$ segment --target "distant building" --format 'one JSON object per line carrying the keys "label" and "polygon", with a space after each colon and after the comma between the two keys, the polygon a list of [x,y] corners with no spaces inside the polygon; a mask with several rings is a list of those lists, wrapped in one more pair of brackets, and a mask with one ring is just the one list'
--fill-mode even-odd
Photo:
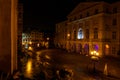
{"label": "distant building", "polygon": [[56,30],[55,45],[61,48],[63,48],[69,51],[78,53],[86,55],[91,55],[89,54],[93,51],[95,51],[99,53],[99,56],[103,56],[110,55],[115,56],[120,55],[120,6],[120,2],[110,3],[112,4],[105,2],[80,2],[67,17],[67,20],[56,24]]}
{"label": "distant building", "polygon": [[28,33],[22,33],[22,44],[25,49],[29,49],[29,47],[35,48],[43,46],[44,42],[44,37],[43,36],[45,35],[41,32],[39,32],[35,30],[32,31]]}

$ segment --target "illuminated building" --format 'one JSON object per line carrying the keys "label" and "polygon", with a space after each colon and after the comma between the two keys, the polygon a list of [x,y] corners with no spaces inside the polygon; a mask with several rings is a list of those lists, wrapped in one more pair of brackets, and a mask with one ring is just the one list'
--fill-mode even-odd
{"label": "illuminated building", "polygon": [[28,49],[29,46],[31,46],[35,48],[38,47],[42,46],[42,45],[44,41],[43,37],[43,33],[41,32],[39,32],[34,30],[28,33],[23,33],[22,36],[22,44],[24,47],[24,48]]}
{"label": "illuminated building", "polygon": [[67,49],[68,51],[73,52],[74,52],[86,55],[90,55],[90,52],[93,51],[97,51],[101,57],[102,56],[109,55],[116,56],[120,54],[119,51],[120,53],[120,19],[120,2],[111,3],[103,2],[80,2],[67,17],[67,20],[56,24],[56,30],[55,45],[61,48]]}

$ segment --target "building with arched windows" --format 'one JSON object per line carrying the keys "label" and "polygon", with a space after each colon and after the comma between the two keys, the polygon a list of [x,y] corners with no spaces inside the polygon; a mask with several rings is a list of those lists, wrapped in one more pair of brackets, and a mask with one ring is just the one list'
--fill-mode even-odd
{"label": "building with arched windows", "polygon": [[22,46],[23,50],[29,50],[29,48],[32,50],[36,48],[40,48],[40,47],[44,46],[44,41],[45,43],[43,35],[44,37],[44,34],[43,33],[35,30],[31,30],[33,31],[22,33]]}
{"label": "building with arched windows", "polygon": [[80,2],[67,17],[67,20],[56,24],[56,33],[55,42],[54,42],[57,47],[63,48],[71,52],[79,53],[82,54],[86,55],[90,55],[91,52],[94,51],[98,52],[100,56],[104,56],[109,55],[116,56],[120,54],[120,31],[119,33],[120,27],[120,2],[111,3],[103,2]]}

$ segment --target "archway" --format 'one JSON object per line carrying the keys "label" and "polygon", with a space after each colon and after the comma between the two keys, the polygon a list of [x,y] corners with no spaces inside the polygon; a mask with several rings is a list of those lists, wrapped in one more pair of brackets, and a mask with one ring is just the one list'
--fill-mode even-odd
{"label": "archway", "polygon": [[74,42],[72,48],[73,52],[76,52],[76,44]]}
{"label": "archway", "polygon": [[84,47],[84,53],[85,55],[89,55],[89,44],[85,44]]}
{"label": "archway", "polygon": [[99,47],[96,43],[93,47],[94,50],[97,51],[99,50]]}
{"label": "archway", "polygon": [[78,51],[77,52],[81,54],[82,54],[82,44],[79,43],[78,46]]}

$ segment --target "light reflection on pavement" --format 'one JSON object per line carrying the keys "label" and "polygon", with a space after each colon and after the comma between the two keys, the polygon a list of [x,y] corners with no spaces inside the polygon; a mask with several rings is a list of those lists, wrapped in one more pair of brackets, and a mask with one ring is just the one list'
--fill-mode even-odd
{"label": "light reflection on pavement", "polygon": [[[37,52],[34,58],[24,58],[24,60],[22,60],[22,64],[23,68],[22,70],[24,73],[25,77],[28,77],[32,79],[33,80],[51,80],[51,79],[56,73],[56,71],[60,69],[65,67],[66,68],[72,72],[73,72],[73,77],[74,79],[72,80],[120,80],[120,78],[118,79],[117,79],[113,77],[109,77],[103,76],[102,72],[99,73],[101,74],[95,74],[95,75],[91,72],[93,69],[93,63],[92,63],[90,58],[88,57],[86,57],[82,55],[71,54],[65,53],[58,51],[53,51],[53,52],[49,50],[49,51],[47,50],[45,51],[41,51]],[[105,59],[106,60],[99,60],[101,61],[96,64],[96,69],[100,69],[98,67],[102,68],[103,71],[104,66],[104,62],[107,60]],[[42,79],[40,78],[44,78],[44,76],[48,78],[46,79]],[[109,61],[110,63],[112,62],[110,61]],[[108,60],[109,60],[111,59],[107,59]],[[112,68],[115,69],[117,68]],[[89,72],[90,70],[90,74]],[[55,80],[54,78],[53,80]]]}
{"label": "light reflection on pavement", "polygon": [[45,79],[43,80],[48,80],[52,79],[52,77],[56,76],[56,71],[60,69],[62,67],[70,69],[66,66],[68,65],[62,65],[64,64],[61,65],[60,63],[54,62],[56,61],[52,59],[54,58],[49,54],[45,53],[45,54],[39,51],[40,52],[36,52],[35,56],[36,55],[34,58],[28,57],[30,58],[26,58],[24,59],[22,65],[23,63],[22,70],[23,73],[26,79],[27,78],[34,80],[32,79],[37,80],[42,80],[39,78],[44,78],[45,75]]}
{"label": "light reflection on pavement", "polygon": [[28,78],[31,78],[32,76],[33,71],[32,68],[33,70],[32,66],[33,68],[32,59],[28,59],[28,62],[26,64],[25,70],[26,69],[24,74],[26,74],[24,75]]}

